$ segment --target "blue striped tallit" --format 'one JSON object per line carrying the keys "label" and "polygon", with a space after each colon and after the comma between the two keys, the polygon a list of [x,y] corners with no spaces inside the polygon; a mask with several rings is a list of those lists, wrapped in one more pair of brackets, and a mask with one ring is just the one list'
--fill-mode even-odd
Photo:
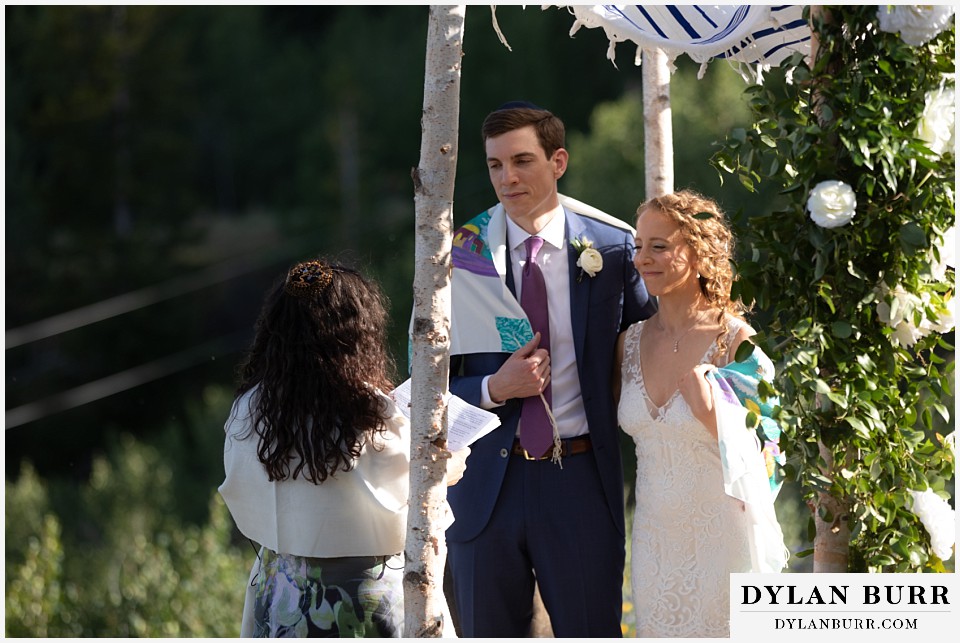
{"label": "blue striped tallit", "polygon": [[795,52],[809,53],[811,33],[801,5],[726,5],[578,5],[566,7],[576,19],[570,33],[571,37],[580,27],[603,28],[611,44],[606,55],[613,62],[616,43],[629,41],[638,45],[637,64],[642,49],[662,49],[673,59],[684,53],[701,64],[717,59],[725,59],[751,65],[776,66]]}

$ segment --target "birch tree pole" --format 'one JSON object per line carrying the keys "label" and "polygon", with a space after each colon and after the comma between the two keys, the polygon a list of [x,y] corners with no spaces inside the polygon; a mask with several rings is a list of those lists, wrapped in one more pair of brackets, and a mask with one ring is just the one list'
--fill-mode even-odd
{"label": "birch tree pole", "polygon": [[662,49],[643,49],[642,54],[642,86],[644,118],[645,174],[645,190],[647,199],[663,195],[674,191],[672,123],[672,114],[670,100],[670,72],[667,54]]}
{"label": "birch tree pole", "polygon": [[[813,513],[815,527],[813,565],[813,573],[844,573],[848,571],[851,534],[849,520],[850,507],[847,499],[837,498],[824,489],[817,493],[816,502],[809,505]],[[811,37],[811,47],[807,62],[808,67],[813,68],[816,60],[819,44],[819,34],[813,27],[813,20],[830,20],[830,14],[823,11],[823,6],[813,5],[810,7]],[[818,467],[821,475],[828,479],[833,479],[847,464],[843,462],[837,467],[830,449],[819,439],[818,448],[823,465]],[[830,118],[825,115],[823,110],[824,100],[818,93],[814,82],[813,110],[820,125],[827,131],[830,127]],[[823,395],[815,395],[816,406],[822,408],[823,404]],[[825,113],[833,115],[829,105]]]}
{"label": "birch tree pole", "polygon": [[442,587],[446,550],[443,524],[446,493],[446,471],[447,405],[449,366],[450,292],[452,232],[453,223],[452,208],[458,146],[459,100],[465,5],[440,6],[430,5],[426,52],[420,165],[412,170],[416,211],[415,271],[413,289],[412,353],[410,501],[405,552],[404,592],[406,637],[442,637],[446,610]]}

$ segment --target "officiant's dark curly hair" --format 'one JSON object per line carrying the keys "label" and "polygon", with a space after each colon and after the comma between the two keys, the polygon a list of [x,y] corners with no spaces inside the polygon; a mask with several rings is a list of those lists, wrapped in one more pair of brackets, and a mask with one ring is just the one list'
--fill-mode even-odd
{"label": "officiant's dark curly hair", "polygon": [[254,341],[239,368],[238,397],[257,386],[252,429],[259,437],[258,456],[272,481],[300,475],[317,484],[341,470],[351,470],[365,443],[384,430],[383,401],[375,389],[390,391],[393,368],[386,341],[388,302],[378,286],[353,269],[319,260],[298,263],[268,292],[256,324]]}

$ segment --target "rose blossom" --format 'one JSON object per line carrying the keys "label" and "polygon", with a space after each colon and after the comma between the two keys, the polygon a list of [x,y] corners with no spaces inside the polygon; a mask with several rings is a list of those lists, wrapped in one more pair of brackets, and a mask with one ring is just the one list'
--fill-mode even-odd
{"label": "rose blossom", "polygon": [[584,270],[590,277],[594,277],[603,267],[603,259],[601,253],[592,247],[586,247],[581,253],[577,261],[577,266]]}
{"label": "rose blossom", "polygon": [[955,540],[955,513],[948,503],[931,489],[927,488],[924,492],[909,490],[912,501],[911,511],[917,516],[930,536],[931,546],[937,557],[945,561],[952,557]]}
{"label": "rose blossom", "polygon": [[[938,246],[940,256],[940,260],[944,267],[949,267],[956,268],[956,250],[957,239],[955,226],[951,226],[939,241]],[[942,280],[941,281],[945,280],[946,272],[944,268]]]}
{"label": "rose blossom", "polygon": [[833,228],[845,225],[855,216],[856,198],[853,188],[841,181],[821,181],[811,191],[806,206],[812,220],[818,225],[825,228]]}
{"label": "rose blossom", "polygon": [[[919,297],[908,292],[899,284],[892,290],[883,282],[875,291],[878,295],[876,307],[879,320],[893,328],[894,332],[891,337],[896,344],[907,347],[913,346],[919,339],[929,333],[929,329],[924,332],[913,324],[913,312],[924,303]],[[888,294],[892,294],[894,306],[887,299]]]}
{"label": "rose blossom", "polygon": [[[892,289],[888,288],[883,282],[873,291],[877,294],[876,307],[878,319],[895,330],[890,337],[898,346],[911,347],[918,341],[932,332],[943,333],[949,332],[955,325],[953,309],[955,300],[951,297],[944,300],[942,304],[934,304],[928,291],[919,296],[908,292],[899,284]],[[922,316],[919,324],[914,323],[914,315],[919,310]],[[931,320],[926,312],[928,308],[933,309],[936,318]],[[892,295],[892,301],[888,301],[888,295]]]}
{"label": "rose blossom", "polygon": [[[877,312],[880,320],[895,328],[904,321],[912,321],[914,310],[923,304],[921,298],[906,291],[899,283],[892,290],[882,281],[879,287],[875,291],[879,296],[877,303]],[[891,311],[893,307],[887,301],[887,294],[892,294],[893,298],[897,305],[892,316]]]}
{"label": "rose blossom", "polygon": [[955,122],[955,88],[951,86],[944,86],[937,90],[927,92],[925,99],[925,108],[918,127],[917,137],[924,141],[931,150],[939,156],[945,152],[954,150]]}
{"label": "rose blossom", "polygon": [[912,46],[919,46],[934,38],[949,25],[954,10],[952,6],[942,5],[881,5],[878,9],[879,30],[893,34],[899,32],[902,40]]}
{"label": "rose blossom", "polygon": [[[946,333],[953,329],[955,325],[953,310],[955,300],[951,297],[945,301],[942,306],[935,309],[936,316],[936,320],[930,320],[925,316],[921,322],[920,327],[921,333],[925,336],[931,332]],[[932,303],[929,293],[924,293],[921,300],[924,307],[930,307]]]}
{"label": "rose blossom", "polygon": [[[947,281],[947,272],[949,268],[954,267],[955,262],[954,251],[952,247],[948,247],[947,244],[951,244],[955,242],[955,234],[952,227],[944,237],[935,243],[938,253],[933,252],[933,245],[926,253],[926,260],[928,264],[929,276],[932,281],[937,282],[943,282]],[[936,257],[939,253],[939,259]]]}

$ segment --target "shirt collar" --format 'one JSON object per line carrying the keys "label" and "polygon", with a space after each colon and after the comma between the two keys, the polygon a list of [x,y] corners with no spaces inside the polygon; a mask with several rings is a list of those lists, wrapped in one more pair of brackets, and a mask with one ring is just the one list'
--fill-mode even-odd
{"label": "shirt collar", "polygon": [[[549,244],[556,249],[564,248],[565,230],[565,212],[563,206],[559,205],[551,211],[551,218],[548,224],[535,235],[543,238],[545,243]],[[527,238],[532,236],[515,223],[510,217],[506,215],[507,233],[507,238],[510,249],[516,249],[523,245]]]}

